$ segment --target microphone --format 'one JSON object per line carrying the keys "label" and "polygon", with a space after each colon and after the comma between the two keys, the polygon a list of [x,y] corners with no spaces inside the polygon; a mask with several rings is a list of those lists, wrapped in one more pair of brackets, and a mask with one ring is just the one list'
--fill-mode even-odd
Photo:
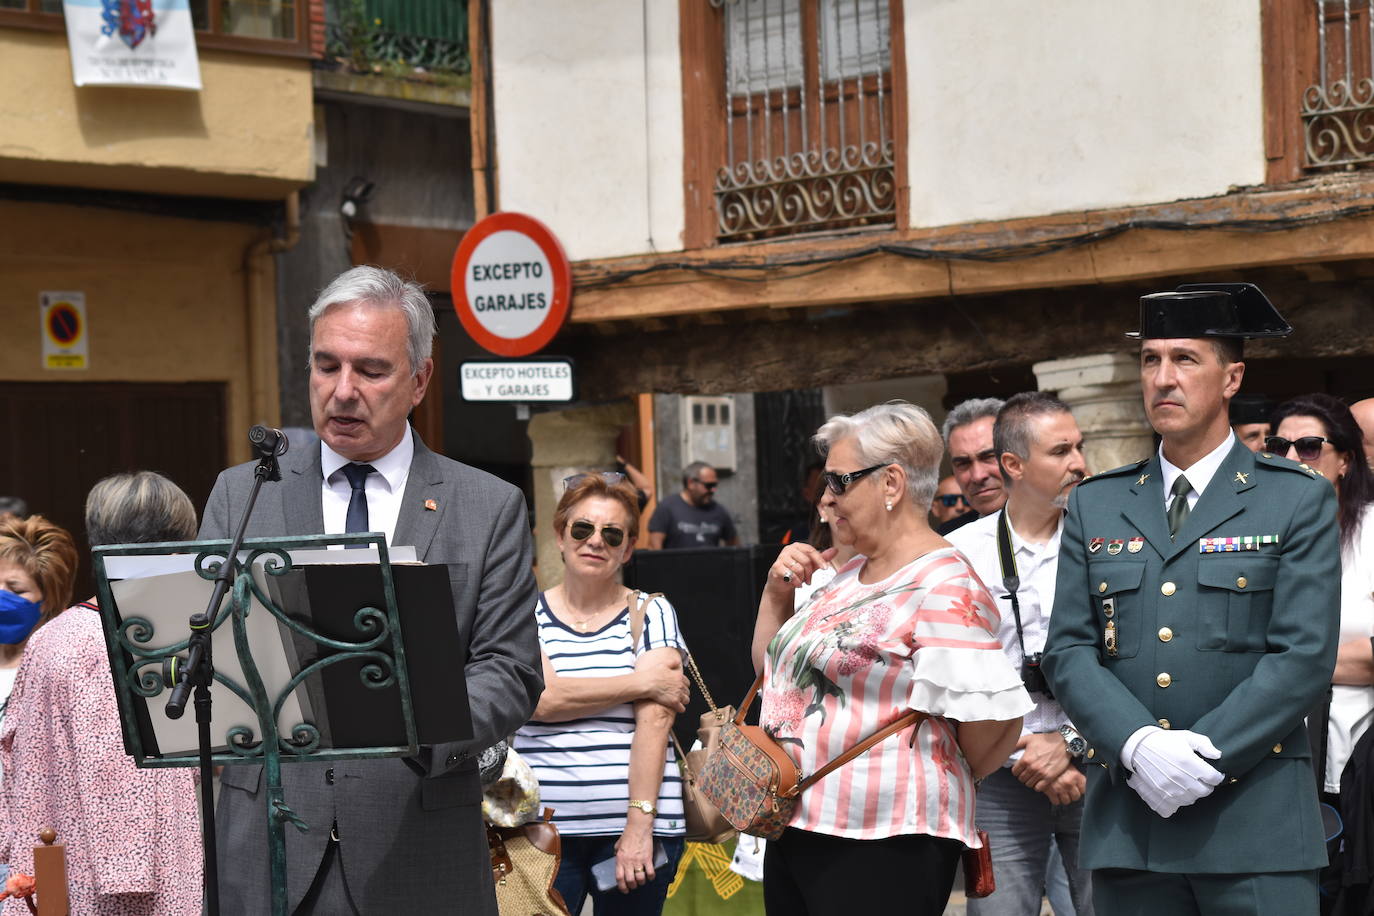
{"label": "microphone", "polygon": [[251,443],[259,457],[266,458],[284,455],[288,451],[289,443],[288,438],[281,430],[260,425],[254,425],[250,430],[248,436]]}

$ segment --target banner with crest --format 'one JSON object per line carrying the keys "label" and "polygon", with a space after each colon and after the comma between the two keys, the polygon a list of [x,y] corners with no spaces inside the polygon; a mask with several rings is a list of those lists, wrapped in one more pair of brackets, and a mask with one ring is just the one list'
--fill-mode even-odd
{"label": "banner with crest", "polygon": [[202,89],[193,26],[188,0],[64,0],[63,6],[72,61],[74,83],[78,86],[94,85],[186,89]]}

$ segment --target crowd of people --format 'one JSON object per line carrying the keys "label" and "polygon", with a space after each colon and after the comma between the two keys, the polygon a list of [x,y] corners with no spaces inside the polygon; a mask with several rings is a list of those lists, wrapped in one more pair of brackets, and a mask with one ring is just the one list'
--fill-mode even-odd
{"label": "crowd of people", "polygon": [[[763,582],[749,655],[762,678],[761,727],[808,774],[915,710],[921,717],[803,791],[783,836],[767,844],[762,867],[765,907],[773,916],[861,911],[943,914],[962,854],[988,837],[997,890],[967,903],[973,916],[1034,916],[1048,894],[1056,913],[1357,913],[1369,904],[1374,777],[1374,509],[1374,405],[1313,393],[1275,405],[1243,396],[1243,338],[1285,336],[1288,326],[1255,286],[1222,283],[1143,297],[1139,328],[1143,404],[1158,441],[1151,454],[1121,468],[1091,468],[1072,407],[1047,392],[968,400],[951,408],[941,429],[921,407],[895,401],[827,420],[813,435],[820,459],[803,477],[813,517],[788,533]],[[432,376],[433,315],[421,289],[386,271],[365,267],[343,273],[311,306],[310,405],[319,444],[281,458],[282,482],[263,488],[249,536],[375,532],[448,569],[455,613],[470,653],[463,670],[473,726],[470,740],[422,746],[417,757],[292,763],[281,771],[289,806],[312,829],[287,832],[287,900],[291,913],[497,912],[477,758],[506,739],[535,776],[563,843],[554,887],[570,912],[659,914],[685,848],[684,788],[669,730],[689,703],[688,649],[671,597],[625,587],[622,570],[635,549],[737,544],[735,523],[714,498],[720,479],[712,466],[693,462],[646,522],[641,513],[653,487],[640,475],[589,469],[566,478],[551,525],[563,566],[556,586],[536,587],[523,496],[514,487],[430,451],[406,420]],[[190,914],[202,908],[196,777],[187,769],[140,769],[126,756],[98,602],[71,603],[78,556],[72,535],[24,507],[0,516],[0,862],[24,872],[39,828],[53,826],[65,840],[73,914]],[[93,545],[226,539],[237,524],[254,475],[251,462],[222,473],[201,518],[175,483],[146,470],[103,479],[87,497],[85,538]],[[216,816],[221,912],[266,913],[269,873],[261,766],[225,766]]]}

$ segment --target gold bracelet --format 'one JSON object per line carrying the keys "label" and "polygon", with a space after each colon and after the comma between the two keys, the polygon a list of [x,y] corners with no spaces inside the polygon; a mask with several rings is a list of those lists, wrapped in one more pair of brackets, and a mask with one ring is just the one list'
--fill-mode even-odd
{"label": "gold bracelet", "polygon": [[642,811],[652,818],[656,817],[657,813],[656,807],[652,801],[631,799],[628,803],[628,807],[632,809],[638,809]]}

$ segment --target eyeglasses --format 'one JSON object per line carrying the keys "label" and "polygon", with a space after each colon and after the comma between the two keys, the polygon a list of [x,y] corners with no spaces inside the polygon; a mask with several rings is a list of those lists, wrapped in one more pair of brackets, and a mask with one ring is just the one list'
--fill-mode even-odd
{"label": "eyeglasses", "polygon": [[880,464],[853,472],[845,473],[838,473],[827,471],[822,473],[821,478],[825,485],[837,496],[844,495],[849,485],[876,471],[889,466],[885,464]]}
{"label": "eyeglasses", "polygon": [[[569,526],[568,533],[573,539],[579,541],[584,541],[588,539],[597,531],[597,527],[591,521],[579,520],[574,522]],[[622,528],[612,525],[605,525],[600,528],[602,538],[605,543],[612,548],[619,547],[624,541],[625,533]]]}
{"label": "eyeglasses", "polygon": [[960,503],[968,506],[968,502],[961,492],[960,494],[939,494],[936,498],[941,505],[947,508],[951,508]]}
{"label": "eyeglasses", "polygon": [[606,484],[614,486],[626,480],[626,476],[619,472],[582,472],[563,478],[563,485],[565,490],[590,477],[599,476]]}
{"label": "eyeglasses", "polygon": [[712,482],[703,481],[699,478],[691,478],[691,480],[699,484],[708,490],[714,490],[719,486],[719,481],[710,481]]}
{"label": "eyeglasses", "polygon": [[1290,448],[1295,448],[1299,460],[1306,462],[1315,461],[1320,457],[1322,450],[1322,444],[1331,440],[1318,436],[1307,436],[1292,440],[1277,436],[1270,436],[1265,439],[1265,450],[1280,456],[1286,456]]}

